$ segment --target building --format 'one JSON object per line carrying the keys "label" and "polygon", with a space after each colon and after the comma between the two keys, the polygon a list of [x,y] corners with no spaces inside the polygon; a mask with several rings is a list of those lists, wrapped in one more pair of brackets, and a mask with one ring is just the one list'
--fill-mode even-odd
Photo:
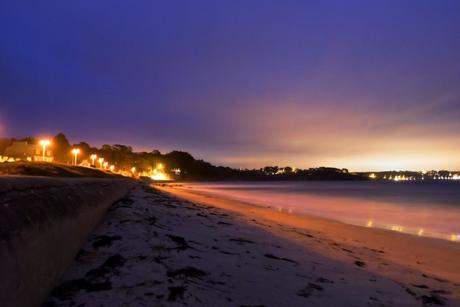
{"label": "building", "polygon": [[54,158],[53,154],[51,150],[47,148],[45,154],[43,154],[43,150],[42,146],[35,144],[30,144],[26,141],[13,141],[5,150],[4,155],[10,159],[26,161],[45,162],[53,162]]}

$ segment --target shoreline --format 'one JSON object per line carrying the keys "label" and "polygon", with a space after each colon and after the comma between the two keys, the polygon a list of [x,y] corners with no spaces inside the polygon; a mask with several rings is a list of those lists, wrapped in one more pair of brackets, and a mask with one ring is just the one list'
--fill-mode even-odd
{"label": "shoreline", "polygon": [[[239,214],[248,219],[256,219],[265,222],[265,228],[269,227],[272,233],[298,243],[298,238],[285,231],[273,226],[278,225],[316,232],[325,238],[339,244],[355,248],[361,248],[378,251],[381,258],[398,266],[420,272],[420,275],[433,276],[439,279],[448,280],[460,286],[460,263],[458,259],[460,252],[460,244],[437,238],[421,237],[410,234],[402,233],[384,229],[364,227],[304,214],[299,215],[276,211],[271,208],[248,204],[240,201],[194,191],[184,186],[170,185],[162,185],[155,188],[186,200],[213,206]],[[309,246],[326,257],[343,260],[343,258],[335,253],[317,246]],[[372,271],[379,272],[378,265],[369,266]],[[387,271],[386,275],[393,277],[400,275]],[[369,258],[367,262],[373,262]]]}
{"label": "shoreline", "polygon": [[[249,205],[265,207],[298,215],[304,214],[309,216],[338,221],[343,223],[372,228],[385,229],[424,237],[428,237],[460,242],[459,226],[460,212],[458,205],[458,197],[452,196],[453,189],[432,191],[423,188],[417,183],[417,190],[403,191],[404,183],[390,183],[382,185],[374,180],[362,185],[357,186],[347,182],[338,183],[330,182],[330,188],[325,190],[322,182],[310,183],[304,193],[296,193],[307,186],[292,184],[286,185],[281,182],[265,185],[264,181],[244,184],[238,183],[176,183],[198,193],[202,193],[220,198],[235,200]],[[393,197],[397,194],[401,195],[405,192],[411,192],[405,197]]]}

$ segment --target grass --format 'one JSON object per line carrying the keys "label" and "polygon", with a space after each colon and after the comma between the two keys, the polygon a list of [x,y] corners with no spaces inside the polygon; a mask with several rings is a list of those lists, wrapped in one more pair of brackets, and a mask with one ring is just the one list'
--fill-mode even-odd
{"label": "grass", "polygon": [[0,163],[0,175],[20,175],[35,176],[58,177],[84,177],[107,178],[120,177],[117,175],[92,168],[64,165],[66,164],[37,162],[13,162],[11,163]]}

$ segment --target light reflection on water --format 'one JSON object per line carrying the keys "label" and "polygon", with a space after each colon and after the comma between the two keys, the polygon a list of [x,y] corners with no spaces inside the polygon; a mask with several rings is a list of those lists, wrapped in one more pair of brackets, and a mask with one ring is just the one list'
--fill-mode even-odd
{"label": "light reflection on water", "polygon": [[277,211],[292,214],[307,214],[337,220],[348,223],[362,226],[380,228],[422,236],[436,237],[460,242],[460,182],[412,182],[404,183],[382,182],[291,182],[257,183],[243,183],[187,184],[195,190],[213,194],[257,205],[270,207]]}

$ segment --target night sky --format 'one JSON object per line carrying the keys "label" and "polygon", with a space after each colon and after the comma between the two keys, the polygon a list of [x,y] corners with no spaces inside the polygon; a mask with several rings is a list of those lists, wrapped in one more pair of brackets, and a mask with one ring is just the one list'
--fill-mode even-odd
{"label": "night sky", "polygon": [[133,145],[137,150],[184,150],[213,163],[238,167],[257,167],[268,165],[306,167],[327,166],[346,167],[352,170],[412,169],[460,169],[460,1],[342,1],[199,1],[67,1],[0,1],[0,136],[52,136],[62,131],[74,142],[87,141],[94,145],[120,143]]}

